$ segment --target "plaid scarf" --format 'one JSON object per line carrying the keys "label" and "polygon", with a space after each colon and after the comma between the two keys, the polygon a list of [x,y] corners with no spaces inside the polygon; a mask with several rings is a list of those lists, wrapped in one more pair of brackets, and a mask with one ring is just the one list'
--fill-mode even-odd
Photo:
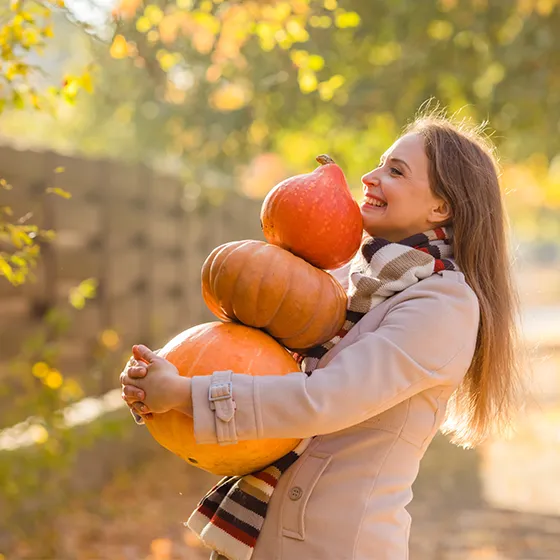
{"label": "plaid scarf", "polygon": [[[346,320],[340,332],[330,340],[306,352],[304,356],[297,356],[301,369],[309,375],[316,369],[321,358],[342,339],[361,318],[372,309],[393,295],[436,273],[446,270],[454,270],[451,230],[447,228],[437,228],[424,233],[415,235],[396,244],[379,238],[366,237],[350,266]],[[213,552],[212,560],[250,560],[265,519],[269,501],[282,474],[298,459],[308,446],[313,438],[306,438],[292,451],[262,470],[243,476],[225,477],[206,494],[186,523]]]}

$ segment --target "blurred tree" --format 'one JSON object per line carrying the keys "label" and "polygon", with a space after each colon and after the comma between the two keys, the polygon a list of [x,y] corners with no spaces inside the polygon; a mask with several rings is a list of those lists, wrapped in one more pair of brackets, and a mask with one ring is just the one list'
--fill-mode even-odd
{"label": "blurred tree", "polygon": [[[558,214],[547,209],[560,207],[560,184],[554,160],[560,150],[560,4],[557,0],[508,0],[498,3],[481,0],[445,0],[421,5],[410,0],[288,0],[272,2],[224,0],[124,0],[113,13],[115,31],[110,53],[114,63],[105,63],[93,120],[115,119],[128,129],[128,141],[114,147],[117,154],[124,149],[129,157],[163,159],[167,164],[178,163],[192,187],[231,187],[247,176],[246,163],[269,152],[278,153],[290,172],[309,168],[316,153],[327,151],[344,166],[352,184],[358,186],[360,175],[370,167],[427,98],[436,98],[452,112],[491,123],[490,131],[507,167],[513,160],[542,194],[521,211],[515,202],[511,209],[538,224],[529,237],[560,237]],[[282,172],[275,166],[257,175],[260,191],[252,180],[249,192],[264,195]],[[513,188],[525,190],[524,199],[532,189],[515,181]]]}
{"label": "blurred tree", "polygon": [[[64,376],[56,367],[59,349],[57,343],[70,327],[72,313],[84,306],[87,300],[95,296],[96,280],[86,279],[70,291],[68,309],[51,309],[46,312],[43,323],[29,331],[29,338],[20,350],[20,354],[9,367],[2,363],[0,394],[3,412],[0,430],[18,422],[14,432],[30,429],[31,440],[38,444],[32,455],[16,461],[10,451],[6,452],[6,436],[0,446],[0,506],[2,526],[17,540],[22,532],[22,526],[11,515],[13,505],[36,494],[38,490],[48,492],[62,500],[60,493],[41,480],[40,472],[49,466],[58,468],[70,464],[78,444],[74,435],[64,428],[62,408],[84,396],[82,389],[75,379]],[[43,5],[23,0],[15,0],[0,8],[0,112],[11,110],[23,111],[30,110],[36,114],[47,113],[53,115],[59,101],[69,104],[74,102],[80,90],[92,91],[91,68],[87,66],[80,74],[67,74],[58,86],[45,86],[44,70],[37,60],[53,37],[52,12],[64,8],[61,1]],[[19,186],[10,184],[0,176],[0,282],[8,282],[17,286],[29,281],[31,270],[38,258],[41,244],[52,240],[53,232],[40,229],[34,222],[33,214],[16,215],[6,200],[7,191]],[[70,194],[58,187],[50,187],[47,192],[67,198]],[[52,557],[46,544],[41,551]]]}
{"label": "blurred tree", "polygon": [[[423,6],[409,0],[291,0],[273,2],[200,0],[162,0],[147,2],[125,0],[115,12],[115,36],[109,53],[120,62],[107,68],[104,105],[136,128],[139,153],[169,151],[185,156],[185,162],[204,161],[231,174],[232,165],[247,155],[269,149],[298,152],[299,143],[311,146],[291,159],[309,161],[316,144],[327,141],[348,163],[372,156],[368,131],[386,130],[393,135],[425,100],[434,96],[453,111],[464,108],[464,113],[480,120],[491,119],[496,141],[503,145],[508,157],[523,158],[537,151],[551,159],[560,149],[560,38],[556,32],[560,24],[559,3],[555,0],[506,0],[498,4],[480,0],[443,0]],[[129,85],[129,95],[120,86],[117,71]],[[165,142],[152,143],[154,133]]]}
{"label": "blurred tree", "polygon": [[[64,5],[62,0],[58,0],[52,5],[43,5],[23,0],[13,0],[8,5],[0,8],[0,113],[6,109],[42,111],[52,114],[54,109],[53,101],[60,99],[73,104],[80,89],[92,90],[90,66],[80,75],[67,75],[61,85],[41,88],[41,81],[44,71],[34,59],[42,54],[47,44],[53,37],[52,14],[54,8],[62,9]],[[13,284],[18,285],[25,281],[30,269],[35,263],[39,253],[40,243],[52,238],[53,232],[44,231],[32,224],[32,215],[14,216],[10,206],[0,204],[0,277],[4,277]],[[0,194],[14,187],[0,177]],[[51,187],[50,192],[66,197],[70,195],[61,189]]]}
{"label": "blurred tree", "polygon": [[[121,0],[111,14],[112,38],[106,43],[91,41],[91,51],[97,63],[96,95],[81,101],[59,128],[58,144],[112,157],[143,160],[181,172],[192,195],[212,195],[221,188],[241,188],[253,196],[263,196],[282,175],[309,169],[317,153],[328,152],[343,166],[352,186],[359,190],[359,177],[371,166],[422,104],[431,97],[461,116],[491,123],[490,131],[506,167],[514,162],[546,196],[532,199],[529,210],[511,206],[522,218],[541,221],[535,235],[560,238],[554,214],[542,209],[545,202],[559,208],[560,187],[555,159],[560,151],[560,26],[559,0],[443,0],[421,5],[411,0]],[[52,122],[44,124],[44,133],[54,142]],[[531,190],[515,181],[516,189]]]}

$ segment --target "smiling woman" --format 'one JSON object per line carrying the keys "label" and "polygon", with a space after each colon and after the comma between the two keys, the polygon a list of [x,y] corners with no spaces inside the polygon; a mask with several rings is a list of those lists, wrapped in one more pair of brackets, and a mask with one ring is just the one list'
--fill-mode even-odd
{"label": "smiling woman", "polygon": [[[304,559],[407,560],[410,522],[407,508],[423,454],[440,428],[451,434],[453,443],[473,447],[507,419],[514,402],[519,372],[515,350],[516,300],[511,281],[505,219],[493,153],[479,134],[437,116],[420,119],[384,155],[379,166],[362,177],[365,199],[361,207],[365,231],[360,248],[350,263],[332,273],[347,291],[346,322],[334,338],[306,352],[299,372],[255,377],[226,370],[182,380],[180,405],[176,405],[178,392],[169,391],[179,374],[171,363],[161,359],[157,368],[131,365],[122,373],[123,395],[131,407],[145,406],[144,412],[174,409],[193,416],[196,444],[222,444],[271,438],[302,438],[299,447],[264,469],[242,477],[228,477],[205,496],[187,524],[214,552],[212,558],[235,560]],[[219,393],[220,407],[212,401]],[[318,295],[312,305],[323,304]]]}

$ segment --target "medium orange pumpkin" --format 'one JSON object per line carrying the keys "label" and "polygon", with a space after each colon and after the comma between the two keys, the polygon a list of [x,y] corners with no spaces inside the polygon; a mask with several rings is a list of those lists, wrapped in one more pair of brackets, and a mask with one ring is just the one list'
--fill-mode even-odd
{"label": "medium orange pumpkin", "polygon": [[227,243],[216,248],[205,261],[202,268],[202,294],[208,307],[219,319],[235,321],[264,330],[285,346],[293,350],[305,350],[331,339],[344,324],[348,297],[339,282],[326,272],[311,265],[302,259],[279,247],[255,240],[246,240]]}
{"label": "medium orange pumpkin", "polygon": [[269,243],[280,246],[319,268],[330,270],[338,268],[349,262],[359,248],[362,236],[363,222],[359,206],[353,198],[341,168],[328,156],[323,155],[316,158],[321,165],[312,172],[295,176],[284,180],[273,188],[264,199],[261,209],[261,225],[265,238]]}
{"label": "medium orange pumpkin", "polygon": [[[289,352],[264,332],[240,324],[212,322],[199,325],[182,332],[166,344],[158,353],[176,366],[181,376],[211,375],[213,371],[230,370],[234,372],[255,375],[282,375],[300,370]],[[221,446],[217,444],[196,444],[194,436],[193,419],[179,411],[172,410],[162,414],[154,414],[146,420],[146,425],[151,434],[158,443],[194,466],[218,475],[237,475],[249,473],[266,466],[295,448],[300,440],[296,439],[265,439],[253,441],[242,441],[233,445]]]}

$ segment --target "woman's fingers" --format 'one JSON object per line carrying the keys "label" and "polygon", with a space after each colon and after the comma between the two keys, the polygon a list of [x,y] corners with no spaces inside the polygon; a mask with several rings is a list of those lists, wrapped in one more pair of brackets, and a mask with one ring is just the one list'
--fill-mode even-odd
{"label": "woman's fingers", "polygon": [[143,416],[148,416],[151,414],[148,408],[144,403],[140,402],[136,402],[131,405],[131,406],[137,413]]}
{"label": "woman's fingers", "polygon": [[136,375],[134,378],[129,375],[129,370],[126,370],[121,373],[120,377],[120,381],[121,385],[130,385],[134,386],[138,389],[141,389],[140,385],[144,376]]}
{"label": "woman's fingers", "polygon": [[144,364],[138,364],[137,366],[131,367],[126,370],[130,378],[142,378],[146,376],[148,370],[146,365]]}
{"label": "woman's fingers", "polygon": [[122,391],[122,398],[129,404],[141,401],[145,398],[145,394],[142,390],[137,388],[132,385],[124,385]]}
{"label": "woman's fingers", "polygon": [[139,345],[134,345],[132,349],[133,355],[137,360],[146,362],[151,363],[158,358],[158,355],[146,346],[141,344]]}

